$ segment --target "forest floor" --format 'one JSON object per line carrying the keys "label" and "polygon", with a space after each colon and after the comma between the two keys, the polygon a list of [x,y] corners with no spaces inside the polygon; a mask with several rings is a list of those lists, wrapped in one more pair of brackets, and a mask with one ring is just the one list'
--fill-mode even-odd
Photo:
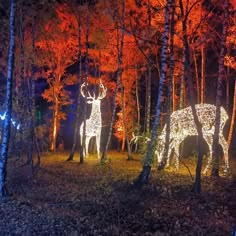
{"label": "forest floor", "polygon": [[188,166],[189,170],[181,163],[179,172],[175,172],[172,168],[162,171],[157,171],[154,164],[151,172],[150,183],[140,188],[135,188],[132,183],[140,173],[142,167],[140,157],[135,155],[135,161],[127,161],[125,153],[109,152],[107,164],[101,166],[95,155],[89,156],[81,166],[78,161],[78,155],[75,156],[75,161],[67,162],[68,153],[62,153],[46,154],[42,156],[40,169],[32,175],[30,166],[22,166],[22,160],[9,159],[8,168],[8,188],[12,196],[0,200],[0,235],[99,235],[103,236],[122,235],[154,235],[158,236],[171,235],[222,235],[226,236],[231,235],[233,229],[236,225],[236,156],[231,159],[230,175],[217,178],[206,176],[202,177],[202,194],[193,194],[191,190],[193,183],[189,171],[194,175],[194,170],[197,158],[186,159],[182,161]]}

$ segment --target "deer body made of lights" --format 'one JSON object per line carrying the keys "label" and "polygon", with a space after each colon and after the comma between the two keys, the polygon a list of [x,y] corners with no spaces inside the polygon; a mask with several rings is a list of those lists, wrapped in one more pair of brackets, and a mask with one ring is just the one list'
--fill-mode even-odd
{"label": "deer body made of lights", "polygon": [[[106,95],[107,88],[101,83],[100,82],[99,88],[102,89],[102,92],[99,91],[99,94],[97,98],[95,98],[95,94],[94,93],[92,97],[88,91],[88,96],[85,96],[85,93],[83,92],[84,86],[85,88],[85,84],[84,82],[81,86],[81,90],[80,91],[82,96],[86,98],[87,98],[87,103],[92,105],[91,113],[89,118],[87,120],[86,118],[85,133],[85,150],[83,150],[84,156],[88,155],[88,150],[89,142],[92,137],[96,137],[96,143],[98,159],[100,158],[100,141],[102,125],[101,108],[100,110],[101,101]],[[83,136],[84,122],[80,125],[80,129],[81,145],[82,145]]]}
{"label": "deer body made of lights", "polygon": [[[191,107],[187,107],[187,108],[175,111],[171,114],[170,121],[170,135],[169,148],[167,156],[167,166],[169,165],[169,161],[172,149],[174,149],[174,153],[176,154],[175,165],[177,170],[179,167],[179,148],[180,144],[184,141],[186,137],[190,136],[194,136],[198,135],[196,127],[194,121]],[[202,126],[202,131],[204,139],[208,145],[209,150],[210,154],[208,158],[207,164],[204,170],[205,175],[212,160],[212,150],[213,138],[215,127],[216,106],[209,104],[197,104],[195,106],[198,118]],[[225,162],[225,172],[229,168],[228,157],[228,145],[223,135],[223,129],[228,117],[227,113],[223,107],[221,107],[220,114],[219,145],[220,144],[223,150]],[[160,136],[158,137],[158,141],[156,153],[157,155],[157,159],[159,163],[162,161],[165,143],[166,129],[166,125],[165,125]]]}

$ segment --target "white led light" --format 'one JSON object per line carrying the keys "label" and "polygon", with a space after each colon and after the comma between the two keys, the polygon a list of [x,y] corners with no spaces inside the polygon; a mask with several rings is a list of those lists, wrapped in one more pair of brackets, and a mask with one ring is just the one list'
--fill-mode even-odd
{"label": "white led light", "polygon": [[[191,136],[196,136],[198,135],[196,127],[194,121],[191,107],[187,107],[187,108],[176,111],[171,114],[170,123],[170,137],[169,148],[167,156],[167,166],[169,165],[169,161],[172,150],[176,153],[175,165],[177,170],[179,167],[179,148],[180,144],[184,141],[186,137]],[[213,138],[215,127],[216,106],[209,104],[197,104],[195,106],[198,118],[202,126],[203,137],[207,144],[209,149],[210,155],[209,155],[207,164],[204,170],[204,174],[206,173],[212,160],[212,150]],[[223,135],[223,129],[228,117],[227,113],[223,107],[221,107],[220,114],[219,145],[220,144],[223,150],[225,163],[225,172],[229,168],[228,155],[228,145]],[[158,138],[158,143],[156,153],[158,162],[162,161],[165,143],[166,131],[166,124]]]}
{"label": "white led light", "polygon": [[[20,128],[20,124],[17,124],[16,121],[15,121],[11,118],[12,126],[13,124],[14,128],[15,126],[18,131]],[[0,113],[0,116],[1,120],[5,120],[6,116],[6,111],[2,116]]]}
{"label": "white led light", "polygon": [[[95,97],[95,93],[92,97],[88,91],[87,102],[88,104],[92,104],[91,114],[90,115],[89,119],[86,119],[85,141],[85,150],[84,155],[86,154],[87,156],[88,152],[88,147],[90,139],[95,136],[96,138],[96,142],[98,159],[100,159],[100,141],[102,124],[101,109],[100,110],[101,99],[103,99],[106,95],[107,88],[101,83],[100,84],[100,88],[102,91],[96,99]],[[81,143],[82,145],[83,136],[83,132],[84,122],[83,122],[80,127],[80,131]],[[86,97],[83,91],[84,87],[85,87],[85,83],[84,82],[81,86],[81,93],[83,97]]]}

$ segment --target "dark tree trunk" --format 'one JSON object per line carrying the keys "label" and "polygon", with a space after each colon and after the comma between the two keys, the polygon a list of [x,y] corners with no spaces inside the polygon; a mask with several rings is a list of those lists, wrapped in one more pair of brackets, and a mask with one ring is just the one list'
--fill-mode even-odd
{"label": "dark tree trunk", "polygon": [[224,59],[226,51],[226,41],[228,25],[228,18],[229,14],[228,11],[229,5],[229,1],[225,0],[223,10],[224,8],[224,19],[223,30],[221,38],[221,49],[219,57],[219,64],[218,79],[217,84],[216,105],[216,112],[215,125],[215,129],[213,137],[213,164],[211,176],[219,176],[219,140],[220,120],[220,113],[221,101],[223,93],[223,87],[225,71],[224,70]]}
{"label": "dark tree trunk", "polygon": [[33,166],[33,159],[34,145],[37,153],[37,162],[35,166],[35,168],[40,166],[41,160],[39,147],[35,130],[35,110],[36,112],[35,103],[35,77],[34,79],[35,73],[35,16],[32,16],[32,33],[31,31],[32,39],[32,52],[31,71],[31,76],[28,80],[28,104],[30,123],[29,149],[28,152],[28,164],[32,164]]}
{"label": "dark tree trunk", "polygon": [[196,82],[197,98],[197,103],[199,103],[200,99],[200,93],[199,82],[198,67],[196,52],[197,51],[193,48],[192,50],[193,54],[194,67],[195,71]]}
{"label": "dark tree trunk", "polygon": [[106,159],[106,156],[110,142],[111,138],[114,121],[115,117],[116,105],[116,99],[121,78],[122,74],[122,64],[123,52],[124,34],[124,17],[125,11],[124,13],[125,7],[125,1],[123,0],[122,3],[122,16],[121,39],[119,36],[119,32],[117,28],[117,50],[118,54],[117,63],[116,84],[115,93],[114,92],[113,103],[112,115],[110,124],[108,136],[106,144],[102,154],[101,161],[102,164]]}
{"label": "dark tree trunk", "polygon": [[183,38],[184,51],[185,59],[185,63],[186,77],[188,85],[189,91],[189,99],[192,112],[193,116],[194,122],[196,126],[198,137],[198,159],[197,163],[196,172],[195,182],[193,187],[193,191],[196,193],[200,193],[201,191],[201,174],[202,164],[203,152],[202,154],[203,138],[202,127],[197,115],[194,100],[194,94],[192,76],[189,72],[190,71],[190,51],[188,41],[187,30],[187,26],[188,14],[185,14],[184,12],[182,0],[180,0],[180,6],[181,12],[184,17],[183,22],[182,20]]}
{"label": "dark tree trunk", "polygon": [[[38,141],[35,129],[35,115],[36,111],[35,96],[35,39],[35,16],[32,16],[32,60],[31,71],[32,75],[31,82],[31,97],[30,101],[31,107],[31,135],[33,136],[32,139],[34,143],[36,149],[37,155],[37,163],[36,163],[35,167],[40,167],[41,160],[40,149],[38,143]],[[33,143],[32,146],[33,148]]]}
{"label": "dark tree trunk", "polygon": [[[182,59],[181,75],[180,88],[180,94],[179,109],[183,109],[184,108],[185,94],[185,75],[184,75],[186,68],[185,69],[186,61],[186,60],[184,52],[183,52]],[[184,51],[184,47],[185,47],[183,44],[183,51]]]}
{"label": "dark tree trunk", "polygon": [[[137,130],[137,134],[135,135],[139,135],[140,133],[140,107],[139,96],[138,81],[138,71],[137,64],[135,68],[136,74],[135,84],[136,88],[136,96],[137,112],[137,126],[138,124]],[[135,146],[134,152],[137,152],[138,148],[138,141],[137,143],[136,141]]]}
{"label": "dark tree trunk", "polygon": [[[86,126],[87,110],[87,96],[84,105],[83,116],[83,129],[82,146],[80,152],[80,163],[81,165],[84,161],[84,154],[85,152],[85,156],[89,154],[87,152],[86,154],[85,142],[86,138],[85,133],[86,135]],[[86,97],[87,95],[87,91],[88,77],[88,70],[89,72],[88,63],[88,46],[89,38],[88,40],[89,34],[89,19],[88,6],[88,2],[87,4],[87,8],[86,25],[86,50],[85,67],[85,83]],[[81,137],[80,138],[81,140]]]}
{"label": "dark tree trunk", "polygon": [[[77,141],[79,126],[79,119],[80,115],[79,115],[81,99],[80,86],[82,82],[82,54],[81,35],[81,18],[79,13],[78,20],[78,38],[79,56],[79,74],[78,72],[79,83],[78,87],[77,96],[76,113],[75,126],[73,137],[73,143],[71,151],[67,161],[71,161],[74,159],[74,155]],[[81,142],[79,142],[80,149],[82,148],[81,146]],[[83,155],[81,151],[79,155]]]}
{"label": "dark tree trunk", "polygon": [[[150,124],[151,100],[151,84],[152,72],[151,67],[152,69],[151,51],[151,45],[149,45],[149,48],[147,64],[147,74],[146,91],[146,115],[145,119],[146,119],[145,125],[146,129],[146,136],[150,137]],[[151,42],[151,9],[150,0],[148,0],[147,12],[148,20],[148,38]]]}
{"label": "dark tree trunk", "polygon": [[122,83],[122,79],[121,79],[122,101],[122,110],[123,124],[125,137],[127,148],[128,155],[127,160],[133,160],[133,158],[131,154],[130,142],[129,142],[127,130],[126,116],[125,105],[125,93],[124,88]]}
{"label": "dark tree trunk", "polygon": [[[17,93],[16,100],[16,110],[19,121],[21,125],[21,127],[25,126],[24,124],[26,123],[28,107],[27,108],[26,102],[27,96],[24,95],[29,91],[26,90],[27,86],[27,84],[25,84],[25,61],[24,30],[24,19],[23,12],[22,8],[19,8],[19,11],[16,24],[16,33],[18,33],[19,41],[19,47],[20,51],[19,53],[20,59],[19,63],[20,69],[19,76],[19,80],[15,79],[17,80],[16,89]],[[27,141],[29,141],[29,136],[24,134],[25,133],[24,129],[20,129],[18,133],[19,139],[18,137],[19,141],[18,142],[22,145],[24,145],[24,140],[26,136]],[[33,166],[31,161],[27,158],[26,165],[31,164],[31,166]],[[17,150],[20,156],[22,152],[20,151],[22,150]]]}
{"label": "dark tree trunk", "polygon": [[205,56],[206,57],[205,51],[205,47],[203,44],[201,47],[201,100],[200,98],[201,103],[204,103],[205,101],[205,58],[206,60]]}
{"label": "dark tree trunk", "polygon": [[162,98],[163,96],[164,82],[166,78],[168,67],[167,68],[168,58],[168,46],[169,36],[170,26],[169,28],[170,22],[171,8],[172,0],[167,0],[165,9],[165,13],[164,28],[162,40],[161,62],[161,74],[159,82],[159,89],[157,101],[156,106],[156,112],[151,134],[151,140],[148,144],[147,151],[144,158],[142,171],[139,176],[136,182],[137,185],[141,185],[147,183],[149,178],[151,167],[152,158],[154,150],[155,144],[156,146],[157,130],[160,121]]}
{"label": "dark tree trunk", "polygon": [[234,88],[233,103],[232,113],[230,125],[228,136],[227,142],[228,144],[228,146],[230,146],[232,139],[234,128],[235,124],[236,112],[236,79],[234,82]]}
{"label": "dark tree trunk", "polygon": [[3,134],[3,136],[1,148],[0,171],[0,193],[1,197],[8,195],[6,183],[7,168],[8,150],[10,135],[11,123],[12,101],[12,83],[13,75],[14,59],[15,37],[15,32],[14,34],[15,29],[14,25],[15,17],[15,2],[16,1],[12,0],[10,2],[10,27],[9,25],[10,33],[10,42],[8,58],[7,84],[6,97],[5,103],[6,109],[6,117],[4,121]]}

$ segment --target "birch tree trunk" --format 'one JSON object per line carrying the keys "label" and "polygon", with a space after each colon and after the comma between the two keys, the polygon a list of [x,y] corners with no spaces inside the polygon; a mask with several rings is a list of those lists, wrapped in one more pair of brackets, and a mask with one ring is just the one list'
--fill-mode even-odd
{"label": "birch tree trunk", "polygon": [[168,76],[168,85],[167,104],[167,109],[166,128],[166,133],[164,150],[163,157],[162,161],[158,169],[163,169],[166,164],[168,156],[169,145],[170,137],[170,132],[171,132],[170,128],[170,124],[171,106],[172,86],[174,84],[172,84],[174,68],[174,25],[174,17],[175,11],[174,0],[172,2],[173,8],[172,6],[171,18],[170,37],[170,50],[169,54],[170,60]]}
{"label": "birch tree trunk", "polygon": [[149,178],[151,167],[152,158],[154,150],[155,144],[156,146],[157,130],[160,122],[162,98],[163,96],[164,82],[166,78],[168,68],[167,66],[168,60],[167,62],[168,54],[168,46],[169,36],[170,26],[169,28],[170,22],[171,8],[172,0],[167,0],[166,3],[165,10],[164,29],[162,37],[161,61],[161,71],[159,83],[159,88],[157,100],[156,105],[156,110],[155,117],[151,133],[151,139],[149,143],[148,144],[147,150],[144,158],[142,171],[141,172],[136,181],[136,185],[141,185],[147,183]]}
{"label": "birch tree trunk", "polygon": [[14,60],[15,38],[15,32],[14,34],[15,29],[14,25],[15,17],[15,2],[16,1],[12,0],[10,2],[10,23],[9,27],[10,31],[10,43],[8,57],[8,63],[7,80],[6,101],[5,99],[6,113],[6,117],[4,121],[3,130],[3,137],[1,147],[0,171],[0,193],[1,197],[8,195],[6,183],[7,167],[8,151],[10,135],[11,123],[12,101],[12,86],[13,74]]}
{"label": "birch tree trunk", "polygon": [[221,37],[221,48],[219,58],[219,62],[218,79],[217,84],[216,105],[216,109],[215,128],[213,138],[213,163],[211,176],[219,176],[219,139],[220,119],[220,112],[221,102],[223,94],[224,73],[224,59],[226,52],[226,41],[228,26],[228,20],[229,14],[228,10],[229,6],[229,1],[225,0],[223,8],[224,10],[224,16],[223,31]]}

